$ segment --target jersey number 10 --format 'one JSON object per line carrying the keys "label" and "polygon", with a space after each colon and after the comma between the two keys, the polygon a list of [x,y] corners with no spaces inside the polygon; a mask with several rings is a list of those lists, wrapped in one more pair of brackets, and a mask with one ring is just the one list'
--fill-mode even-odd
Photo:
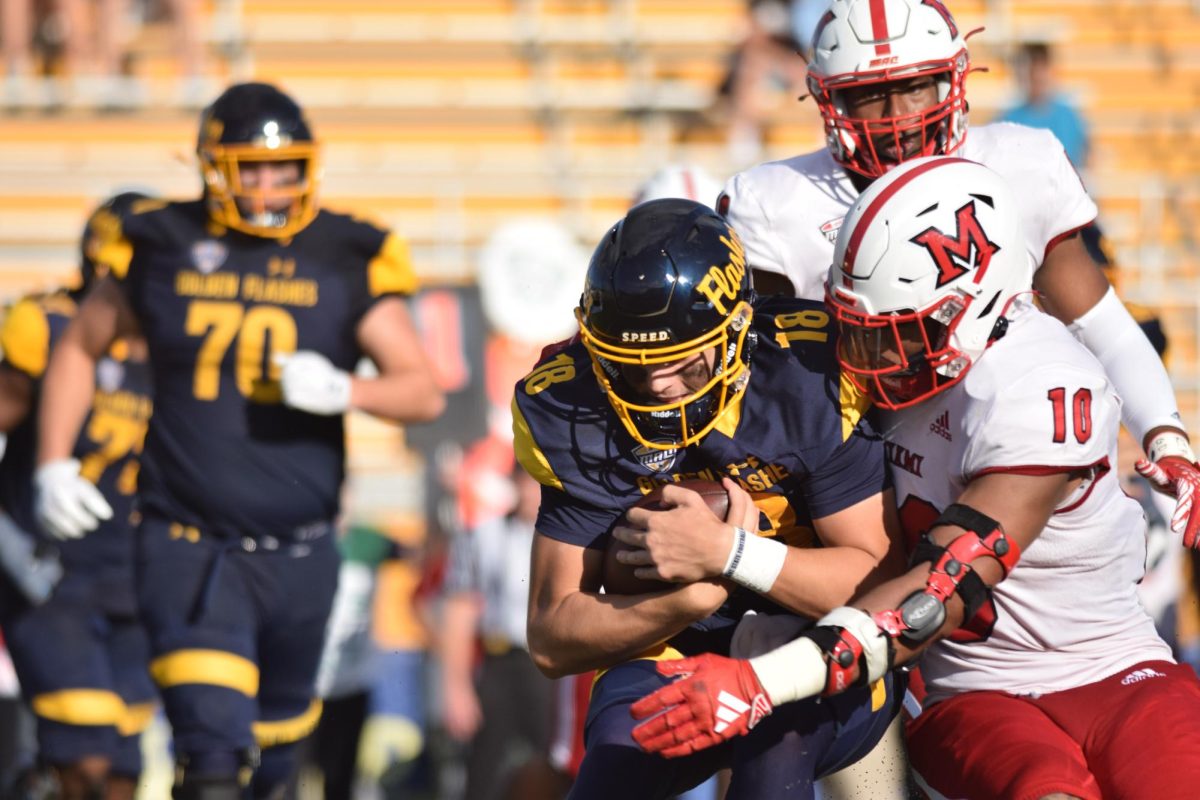
{"label": "jersey number 10", "polygon": [[[1092,396],[1090,389],[1081,388],[1074,393],[1072,400],[1072,425],[1075,438],[1080,444],[1085,443],[1090,439],[1092,431],[1092,422],[1090,416]],[[1059,387],[1048,391],[1048,399],[1052,402],[1054,426],[1053,443],[1066,443],[1067,427],[1066,388]]]}

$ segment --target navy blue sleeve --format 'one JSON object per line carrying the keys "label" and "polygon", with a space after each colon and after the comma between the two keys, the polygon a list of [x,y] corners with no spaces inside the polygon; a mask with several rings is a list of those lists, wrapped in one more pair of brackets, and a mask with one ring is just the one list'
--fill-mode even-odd
{"label": "navy blue sleeve", "polygon": [[891,487],[891,481],[885,466],[883,440],[864,423],[860,423],[848,439],[823,459],[823,463],[813,465],[813,469],[804,485],[805,497],[813,519],[819,519],[850,507]]}
{"label": "navy blue sleeve", "polygon": [[611,529],[624,513],[624,509],[612,508],[600,508],[580,502],[561,490],[543,484],[541,494],[541,502],[535,529],[540,533],[558,541],[586,548],[601,549],[607,546]]}

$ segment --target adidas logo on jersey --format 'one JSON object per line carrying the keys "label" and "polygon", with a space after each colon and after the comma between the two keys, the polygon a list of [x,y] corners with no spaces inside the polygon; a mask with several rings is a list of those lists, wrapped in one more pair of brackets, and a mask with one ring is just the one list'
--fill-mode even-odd
{"label": "adidas logo on jersey", "polygon": [[1155,670],[1151,668],[1136,669],[1124,677],[1121,682],[1122,685],[1131,685],[1151,678],[1160,677],[1166,677],[1166,674]]}
{"label": "adidas logo on jersey", "polygon": [[950,422],[948,410],[941,413],[930,426],[930,431],[940,436],[948,441],[952,440],[950,429]]}
{"label": "adidas logo on jersey", "polygon": [[717,722],[714,728],[714,733],[720,734],[727,729],[749,710],[750,714],[747,729],[753,729],[770,711],[769,703],[764,695],[760,694],[756,695],[749,704],[740,698],[722,690],[718,696],[718,707],[716,711]]}

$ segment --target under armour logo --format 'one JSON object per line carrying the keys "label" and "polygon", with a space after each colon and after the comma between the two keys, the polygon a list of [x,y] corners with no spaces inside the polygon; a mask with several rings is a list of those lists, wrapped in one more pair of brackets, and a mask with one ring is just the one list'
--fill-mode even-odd
{"label": "under armour logo", "polygon": [[956,211],[957,230],[953,237],[932,226],[910,240],[915,243],[925,247],[930,253],[938,269],[937,289],[957,279],[973,269],[978,269],[973,281],[977,284],[983,279],[992,257],[1000,250],[999,246],[988,239],[976,216],[975,202],[973,200]]}

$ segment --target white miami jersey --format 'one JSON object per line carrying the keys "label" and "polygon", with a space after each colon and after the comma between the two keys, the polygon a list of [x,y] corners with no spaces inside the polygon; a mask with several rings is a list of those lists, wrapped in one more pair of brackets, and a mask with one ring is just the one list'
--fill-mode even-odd
{"label": "white miami jersey", "polygon": [[[755,269],[788,276],[798,297],[823,301],[825,284],[842,219],[859,194],[846,172],[826,149],[784,160],[760,164],[731,177],[718,201],[718,208],[742,239],[748,263]],[[1058,238],[1091,223],[1098,211],[1053,133],[1010,123],[998,123],[970,128],[964,144],[954,155],[986,165],[1006,179],[1021,198],[1020,211],[1026,246],[1039,267],[1049,246]]]}
{"label": "white miami jersey", "polygon": [[972,690],[1001,690],[1016,694],[1042,694],[1090,684],[1144,660],[1173,660],[1136,595],[1145,560],[1145,522],[1140,505],[1122,492],[1115,472],[1120,403],[1097,361],[1058,321],[1022,302],[1012,313],[1008,333],[985,352],[960,383],[911,408],[885,414],[882,424],[902,522],[910,543],[978,476],[1000,472],[1036,475],[1081,470],[1093,475],[1059,506],[1041,534],[1022,554],[1014,570],[993,589],[998,618],[988,639],[964,644],[943,640],[930,647],[921,663],[930,703]]}

